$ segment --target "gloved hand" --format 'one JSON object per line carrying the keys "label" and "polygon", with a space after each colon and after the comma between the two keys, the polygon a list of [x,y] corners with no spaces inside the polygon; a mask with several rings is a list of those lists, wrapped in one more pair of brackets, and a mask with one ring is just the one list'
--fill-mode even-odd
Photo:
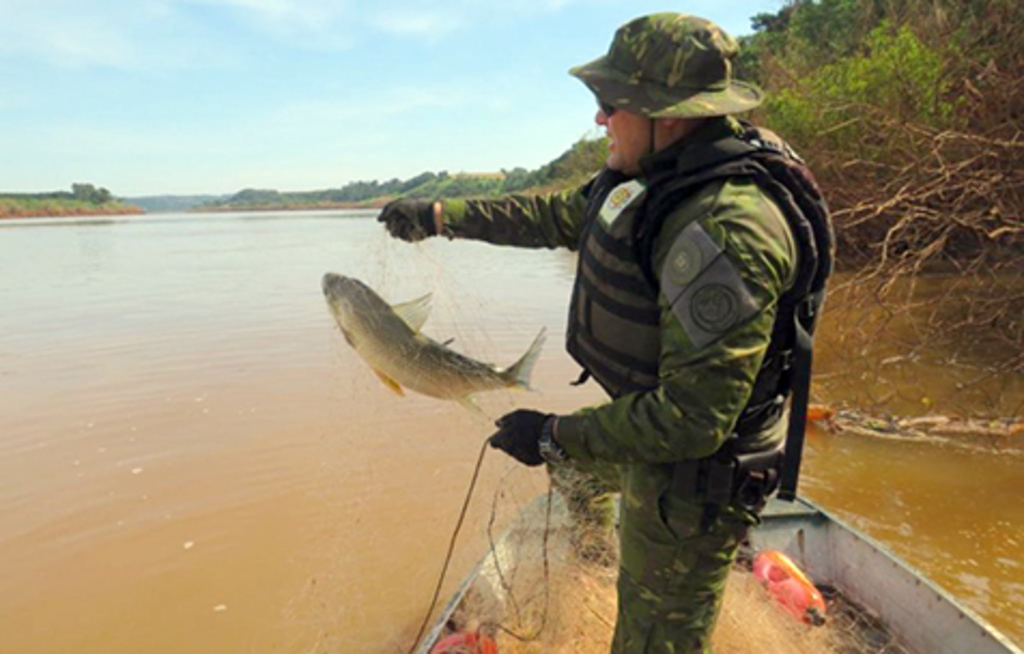
{"label": "gloved hand", "polygon": [[539,449],[539,441],[541,437],[544,424],[547,420],[555,417],[551,414],[546,414],[531,410],[519,409],[498,419],[495,424],[500,429],[488,439],[492,447],[500,449],[527,466],[537,466],[543,464],[544,460]]}
{"label": "gloved hand", "polygon": [[411,242],[415,242],[437,234],[436,229],[432,201],[413,199],[398,199],[385,205],[377,219],[384,224],[391,236]]}

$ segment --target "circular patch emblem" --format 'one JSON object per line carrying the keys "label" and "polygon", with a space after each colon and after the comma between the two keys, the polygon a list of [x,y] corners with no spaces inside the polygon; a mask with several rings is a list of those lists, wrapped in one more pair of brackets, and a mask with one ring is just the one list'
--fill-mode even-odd
{"label": "circular patch emblem", "polygon": [[669,273],[673,282],[680,286],[686,286],[696,277],[703,267],[702,254],[699,245],[690,239],[680,239],[673,248],[668,259]]}
{"label": "circular patch emblem", "polygon": [[734,290],[722,284],[708,284],[693,294],[690,304],[691,314],[696,324],[702,329],[708,332],[719,333],[726,331],[736,322],[739,308],[739,300]]}
{"label": "circular patch emblem", "polygon": [[630,188],[617,187],[610,195],[607,201],[610,208],[614,210],[617,210],[624,206],[632,197],[632,192]]}

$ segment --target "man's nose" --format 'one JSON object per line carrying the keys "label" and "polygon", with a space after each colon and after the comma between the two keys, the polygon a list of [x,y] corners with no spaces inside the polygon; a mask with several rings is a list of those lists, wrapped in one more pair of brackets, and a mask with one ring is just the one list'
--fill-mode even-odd
{"label": "man's nose", "polygon": [[596,124],[600,126],[606,126],[608,123],[608,118],[604,112],[600,109],[598,109],[595,115],[594,119]]}

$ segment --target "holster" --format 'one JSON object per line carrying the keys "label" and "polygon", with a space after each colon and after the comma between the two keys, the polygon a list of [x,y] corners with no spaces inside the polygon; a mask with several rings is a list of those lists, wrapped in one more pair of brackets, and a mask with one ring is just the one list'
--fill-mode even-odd
{"label": "holster", "polygon": [[705,504],[720,507],[731,503],[753,512],[760,512],[767,499],[778,487],[780,471],[785,452],[785,441],[770,450],[737,454],[733,451],[736,438],[731,438],[716,454],[703,459],[685,460],[672,464],[672,492],[682,497],[692,497]]}

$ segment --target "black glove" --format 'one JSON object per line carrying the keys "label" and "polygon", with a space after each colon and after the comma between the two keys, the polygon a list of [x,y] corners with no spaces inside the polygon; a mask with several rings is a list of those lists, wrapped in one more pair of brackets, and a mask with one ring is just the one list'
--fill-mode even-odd
{"label": "black glove", "polygon": [[543,464],[545,460],[540,453],[539,444],[545,422],[555,417],[551,414],[546,414],[531,410],[519,409],[498,419],[495,424],[500,429],[488,439],[492,447],[500,449],[527,466],[537,466]]}
{"label": "black glove", "polygon": [[411,242],[415,242],[436,234],[433,206],[433,201],[410,199],[399,199],[386,204],[377,218],[378,222],[383,222],[391,236]]}

